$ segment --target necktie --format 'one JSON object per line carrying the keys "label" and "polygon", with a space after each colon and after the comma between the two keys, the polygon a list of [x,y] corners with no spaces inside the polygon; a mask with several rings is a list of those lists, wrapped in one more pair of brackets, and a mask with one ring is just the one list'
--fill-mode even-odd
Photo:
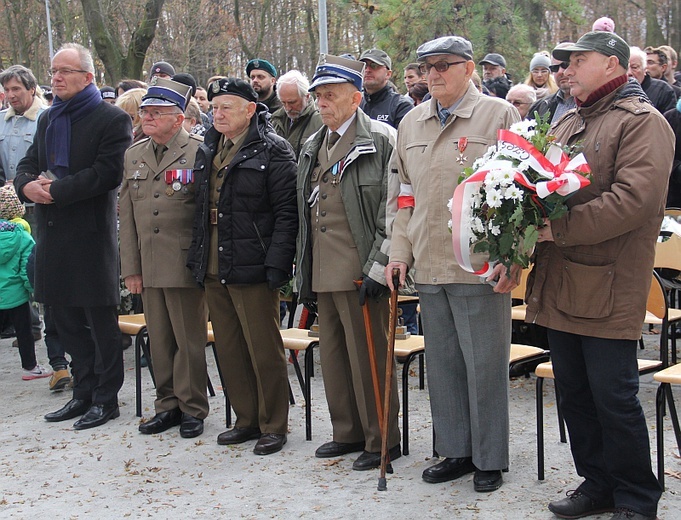
{"label": "necktie", "polygon": [[167,149],[166,145],[158,144],[156,147],[155,151],[155,155],[158,163],[159,163],[159,165],[163,158],[164,154]]}
{"label": "necktie", "polygon": [[329,150],[337,143],[340,138],[340,134],[334,131],[329,134],[327,144],[327,149]]}
{"label": "necktie", "polygon": [[445,126],[447,120],[450,115],[450,113],[448,109],[444,108],[438,112],[439,118],[441,122],[441,126]]}
{"label": "necktie", "polygon": [[233,145],[233,141],[230,139],[225,139],[224,145],[220,153],[220,156],[221,162],[224,162],[228,155]]}

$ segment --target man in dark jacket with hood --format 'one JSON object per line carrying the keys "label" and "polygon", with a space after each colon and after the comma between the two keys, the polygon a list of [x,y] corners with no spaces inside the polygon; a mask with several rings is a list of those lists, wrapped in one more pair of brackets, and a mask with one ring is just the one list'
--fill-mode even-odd
{"label": "man in dark jacket with hood", "polygon": [[279,451],[285,443],[288,424],[288,375],[282,340],[278,329],[279,289],[291,276],[297,230],[296,183],[296,164],[293,152],[287,141],[275,134],[267,122],[267,107],[257,102],[259,96],[247,82],[234,78],[222,78],[208,86],[208,97],[213,107],[214,125],[206,134],[197,154],[194,172],[197,189],[197,210],[187,264],[198,282],[204,286],[215,337],[219,363],[229,397],[237,417],[234,428],[218,436],[218,444],[227,445],[258,439],[253,453],[265,455]]}

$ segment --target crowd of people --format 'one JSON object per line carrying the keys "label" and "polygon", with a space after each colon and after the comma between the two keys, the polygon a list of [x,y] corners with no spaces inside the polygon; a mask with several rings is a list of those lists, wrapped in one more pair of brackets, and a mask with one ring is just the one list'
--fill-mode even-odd
{"label": "crowd of people", "polygon": [[[528,320],[547,328],[561,410],[567,425],[576,468],[583,481],[574,491],[547,506],[559,519],[613,512],[612,519],[655,519],[661,490],[652,472],[647,428],[637,395],[636,341],[640,335],[657,237],[665,205],[681,203],[679,78],[673,74],[678,58],[671,46],[632,48],[616,34],[613,21],[605,17],[579,39],[532,55],[526,81],[513,85],[504,56],[491,51],[475,64],[473,45],[461,36],[445,36],[423,43],[404,70],[405,95],[394,85],[392,58],[381,49],[368,49],[358,56],[321,55],[311,81],[298,69],[282,73],[266,59],[250,59],[242,77],[215,76],[203,87],[165,61],[153,63],[145,82],[126,78],[114,87],[96,88],[92,54],[79,44],[65,44],[52,59],[50,88],[41,88],[30,70],[17,64],[0,73],[8,108],[0,114],[0,220],[0,325],[14,327],[25,380],[50,377],[50,391],[72,387],[72,399],[44,418],[51,423],[76,419],[74,429],[96,428],[119,416],[118,393],[123,383],[123,344],[117,321],[121,284],[143,301],[156,389],[155,415],[139,425],[141,435],[157,434],[178,426],[181,438],[201,436],[209,410],[205,351],[208,321],[212,324],[219,366],[236,418],[235,426],[217,436],[219,446],[253,441],[256,456],[279,452],[288,441],[288,367],[280,332],[280,289],[291,282],[307,312],[318,318],[322,372],[333,436],[314,451],[319,459],[359,453],[352,466],[358,472],[380,467],[382,435],[367,344],[375,348],[380,388],[384,388],[389,316],[388,295],[396,272],[401,288],[419,291],[435,449],[441,458],[423,471],[423,480],[437,485],[472,473],[475,492],[493,492],[503,485],[503,472],[509,469],[509,408],[508,359],[511,340],[511,290],[518,286],[521,267],[497,265],[485,277],[467,272],[456,263],[451,244],[448,202],[462,172],[496,143],[498,131],[524,119],[545,118],[561,143],[580,146],[592,169],[593,183],[568,200],[568,214],[541,227],[527,289]],[[392,462],[401,456],[397,389],[394,381],[386,440]],[[51,370],[37,363],[35,345],[43,328],[32,301],[42,303],[45,339]],[[364,309],[371,315],[371,330],[365,330]],[[404,307],[405,319],[417,310]]]}

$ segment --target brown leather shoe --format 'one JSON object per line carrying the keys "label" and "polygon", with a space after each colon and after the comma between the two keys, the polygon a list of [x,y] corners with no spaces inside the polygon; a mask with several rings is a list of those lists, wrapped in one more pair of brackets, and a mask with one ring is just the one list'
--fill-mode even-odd
{"label": "brown leather shoe", "polygon": [[261,434],[260,430],[257,428],[240,428],[236,427],[218,435],[217,440],[218,445],[226,445],[239,444],[251,440],[260,438]]}
{"label": "brown leather shoe", "polygon": [[267,434],[262,434],[253,451],[257,455],[268,455],[280,451],[283,446],[287,442],[287,438],[285,434],[265,433]]}
{"label": "brown leather shoe", "polygon": [[315,452],[315,457],[320,458],[327,458],[336,457],[351,453],[364,451],[365,444],[364,442],[352,443],[344,443],[333,441],[331,441],[319,446]]}

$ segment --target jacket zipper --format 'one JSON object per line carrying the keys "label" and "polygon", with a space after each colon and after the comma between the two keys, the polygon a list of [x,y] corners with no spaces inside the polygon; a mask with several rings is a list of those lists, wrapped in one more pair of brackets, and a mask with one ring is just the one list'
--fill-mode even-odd
{"label": "jacket zipper", "polygon": [[254,229],[255,229],[257,236],[264,253],[267,254],[267,249],[259,230],[255,222],[256,221],[252,221]]}

